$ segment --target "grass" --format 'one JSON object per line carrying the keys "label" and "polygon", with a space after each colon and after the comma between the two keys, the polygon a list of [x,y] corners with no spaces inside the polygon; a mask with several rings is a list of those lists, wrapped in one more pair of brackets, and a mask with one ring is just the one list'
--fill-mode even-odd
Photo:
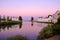
{"label": "grass", "polygon": [[17,36],[13,36],[6,39],[8,40],[29,40],[27,38],[20,35],[15,35]]}
{"label": "grass", "polygon": [[52,36],[53,36],[53,32],[52,27],[48,25],[47,27],[43,28],[41,32],[40,32],[38,37],[37,40],[43,40],[44,38],[48,38]]}

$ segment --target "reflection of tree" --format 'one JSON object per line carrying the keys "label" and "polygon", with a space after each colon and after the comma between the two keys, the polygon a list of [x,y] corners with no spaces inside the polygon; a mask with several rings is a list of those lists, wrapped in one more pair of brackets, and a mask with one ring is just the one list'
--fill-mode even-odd
{"label": "reflection of tree", "polygon": [[1,28],[0,26],[0,30],[1,32]]}
{"label": "reflection of tree", "polygon": [[5,25],[0,27],[3,29],[4,31],[6,27]]}
{"label": "reflection of tree", "polygon": [[12,25],[0,25],[0,30],[1,32],[1,29],[5,30],[6,27],[9,31],[9,28],[12,28]]}
{"label": "reflection of tree", "polygon": [[31,26],[33,26],[33,22],[31,22]]}
{"label": "reflection of tree", "polygon": [[12,28],[12,25],[7,25],[7,29],[9,30],[9,28]]}
{"label": "reflection of tree", "polygon": [[20,28],[22,28],[22,22],[20,22],[19,27]]}

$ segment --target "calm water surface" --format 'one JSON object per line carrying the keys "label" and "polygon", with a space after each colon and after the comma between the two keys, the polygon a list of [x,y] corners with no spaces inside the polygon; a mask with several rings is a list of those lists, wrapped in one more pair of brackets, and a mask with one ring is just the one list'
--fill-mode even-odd
{"label": "calm water surface", "polygon": [[29,40],[36,40],[39,33],[42,29],[44,27],[48,25],[48,24],[43,23],[31,22],[22,22],[22,23],[15,25],[10,25],[4,26],[0,26],[0,40],[6,40],[6,38],[13,36],[18,35],[27,36],[25,37],[29,38]]}

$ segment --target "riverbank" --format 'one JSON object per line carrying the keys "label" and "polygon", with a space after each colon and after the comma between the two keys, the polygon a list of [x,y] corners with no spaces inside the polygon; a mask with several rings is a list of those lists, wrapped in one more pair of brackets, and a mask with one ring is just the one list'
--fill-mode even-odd
{"label": "riverbank", "polygon": [[0,22],[0,25],[5,25],[14,24],[18,24],[22,22],[23,21],[6,21],[8,22],[4,21],[6,22]]}
{"label": "riverbank", "polygon": [[60,35],[56,35],[50,38],[44,40],[60,40]]}
{"label": "riverbank", "polygon": [[17,36],[13,36],[6,39],[8,40],[29,40],[27,38],[20,35],[15,35]]}

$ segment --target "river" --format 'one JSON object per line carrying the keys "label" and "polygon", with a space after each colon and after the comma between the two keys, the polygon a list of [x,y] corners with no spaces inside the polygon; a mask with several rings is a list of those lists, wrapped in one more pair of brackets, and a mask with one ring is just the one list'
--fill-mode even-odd
{"label": "river", "polygon": [[30,39],[28,40],[37,40],[37,36],[38,36],[40,31],[49,24],[43,23],[31,22],[23,21],[22,23],[14,25],[1,26],[0,27],[0,40],[5,40],[9,37],[17,35],[27,36],[26,37]]}

